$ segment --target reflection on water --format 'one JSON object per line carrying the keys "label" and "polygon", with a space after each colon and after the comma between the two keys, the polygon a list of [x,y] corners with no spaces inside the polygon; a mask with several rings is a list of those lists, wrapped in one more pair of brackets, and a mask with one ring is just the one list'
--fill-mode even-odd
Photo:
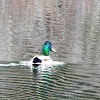
{"label": "reflection on water", "polygon": [[[50,100],[72,99],[76,100],[81,99],[85,100],[90,99],[100,99],[100,85],[99,87],[100,79],[99,75],[100,55],[100,32],[99,34],[100,28],[100,0],[43,0],[0,0],[0,61],[4,61],[0,66],[0,99],[31,99],[35,98],[36,99],[52,99]],[[67,65],[55,67],[48,68],[45,70],[40,71],[38,70],[33,70],[26,64],[22,64],[15,61],[24,61],[22,60],[29,61],[34,55],[41,54],[41,50],[43,43],[47,40],[51,41],[54,47],[58,51],[55,53],[50,52],[51,58],[57,61],[64,61]],[[11,61],[9,63],[5,61]]]}
{"label": "reflection on water", "polygon": [[83,0],[81,3],[80,0],[73,0],[75,1],[70,0],[50,1],[52,0],[45,1],[47,0],[26,0],[28,1],[22,0],[9,0],[1,0],[0,5],[0,57],[0,61],[13,61],[30,60],[34,55],[42,53],[41,52],[42,45],[46,40],[50,40],[56,49],[58,53],[51,53],[52,58],[56,60],[73,63],[92,63],[99,64],[100,60],[99,61],[100,55],[100,38],[99,29],[100,19],[99,15],[100,16],[99,12],[100,6],[99,7],[100,1],[98,0],[93,1],[89,0]]}
{"label": "reflection on water", "polygon": [[3,67],[5,66],[0,67],[0,98],[3,99],[32,99],[34,98],[36,100],[40,99],[61,100],[69,99],[80,100],[80,99],[85,100],[91,100],[89,99],[95,100],[99,100],[100,98],[100,87],[99,83],[100,83],[99,71],[100,69],[98,65],[81,65],[68,64],[61,66],[57,66],[53,67],[49,70],[44,70],[40,72],[38,71],[40,70],[33,69],[31,70],[29,66],[15,66]]}

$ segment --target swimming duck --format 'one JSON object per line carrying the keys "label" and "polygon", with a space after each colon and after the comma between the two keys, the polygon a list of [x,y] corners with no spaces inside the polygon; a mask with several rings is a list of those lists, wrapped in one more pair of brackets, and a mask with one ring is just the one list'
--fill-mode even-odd
{"label": "swimming duck", "polygon": [[42,56],[38,55],[34,57],[33,57],[32,61],[32,65],[36,67],[37,66],[41,65],[45,65],[54,64],[54,62],[49,55],[50,50],[51,51],[56,52],[55,48],[54,50],[51,43],[52,42],[46,41],[43,46],[42,49],[42,55],[40,55]]}

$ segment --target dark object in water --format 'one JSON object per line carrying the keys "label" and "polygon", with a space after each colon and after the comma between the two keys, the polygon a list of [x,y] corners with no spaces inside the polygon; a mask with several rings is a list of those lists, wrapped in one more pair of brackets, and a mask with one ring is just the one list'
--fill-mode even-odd
{"label": "dark object in water", "polygon": [[42,61],[38,58],[36,57],[33,59],[33,63],[42,63]]}
{"label": "dark object in water", "polygon": [[39,66],[40,64],[41,66],[42,61],[43,60],[41,60],[37,57],[35,57],[32,62],[32,65],[35,67]]}

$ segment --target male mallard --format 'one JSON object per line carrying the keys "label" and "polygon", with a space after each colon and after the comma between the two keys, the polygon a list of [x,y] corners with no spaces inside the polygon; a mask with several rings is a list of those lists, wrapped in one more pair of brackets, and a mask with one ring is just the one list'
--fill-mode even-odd
{"label": "male mallard", "polygon": [[35,66],[41,65],[54,64],[53,60],[50,58],[49,53],[51,51],[55,52],[57,51],[53,49],[51,42],[47,41],[46,41],[43,46],[42,49],[42,54],[44,55],[40,56],[38,55],[33,58],[32,61],[32,65]]}

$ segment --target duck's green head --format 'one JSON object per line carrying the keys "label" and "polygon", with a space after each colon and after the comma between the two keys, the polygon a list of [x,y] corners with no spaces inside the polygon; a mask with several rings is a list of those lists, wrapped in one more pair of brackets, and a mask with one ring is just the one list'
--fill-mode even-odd
{"label": "duck's green head", "polygon": [[46,41],[43,46],[42,50],[42,54],[48,56],[50,51],[52,51],[56,52],[53,48],[51,42],[47,41]]}

